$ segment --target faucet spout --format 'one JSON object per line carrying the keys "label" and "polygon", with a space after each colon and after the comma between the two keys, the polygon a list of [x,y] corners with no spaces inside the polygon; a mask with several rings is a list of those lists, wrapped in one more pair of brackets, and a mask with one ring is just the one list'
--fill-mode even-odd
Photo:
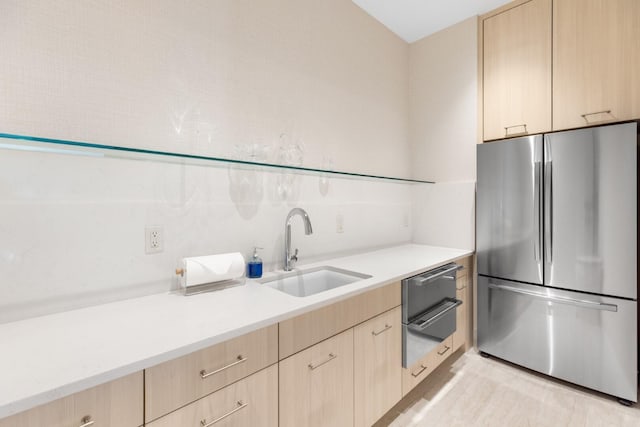
{"label": "faucet spout", "polygon": [[296,264],[298,251],[297,248],[292,256],[291,252],[291,221],[293,217],[297,215],[301,217],[304,223],[305,235],[309,235],[313,233],[313,231],[309,216],[305,210],[300,208],[293,208],[288,214],[285,221],[285,256],[284,271],[291,271]]}

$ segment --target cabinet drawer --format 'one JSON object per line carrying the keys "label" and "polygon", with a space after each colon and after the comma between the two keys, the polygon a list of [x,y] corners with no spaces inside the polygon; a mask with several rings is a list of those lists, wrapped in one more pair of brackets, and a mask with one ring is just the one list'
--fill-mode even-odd
{"label": "cabinet drawer", "polygon": [[453,353],[453,335],[447,338],[434,349],[431,353],[434,357],[433,361],[436,368],[441,363]]}
{"label": "cabinet drawer", "polygon": [[430,352],[417,362],[411,367],[402,369],[402,395],[405,396],[417,385],[427,377],[435,368],[433,352]]}
{"label": "cabinet drawer", "polygon": [[148,422],[196,400],[231,383],[247,376],[265,367],[277,362],[277,324],[164,363],[145,370],[145,418]]}
{"label": "cabinet drawer", "polygon": [[453,335],[447,338],[434,349],[424,357],[414,364],[411,368],[403,369],[402,387],[404,396],[423,380],[432,372],[448,357],[453,353]]}
{"label": "cabinet drawer", "polygon": [[354,326],[393,308],[401,305],[400,281],[392,284],[370,291],[279,323],[279,357],[283,359],[295,353]]}
{"label": "cabinet drawer", "polygon": [[94,421],[96,427],[137,427],[143,424],[143,378],[142,371],[110,382],[97,386],[10,417],[0,420],[0,427],[77,427]]}
{"label": "cabinet drawer", "polygon": [[148,427],[196,427],[209,426],[222,427],[226,426],[243,427],[278,427],[278,408],[277,404],[278,386],[278,372],[277,363],[248,377],[194,402],[180,409],[147,424]]}

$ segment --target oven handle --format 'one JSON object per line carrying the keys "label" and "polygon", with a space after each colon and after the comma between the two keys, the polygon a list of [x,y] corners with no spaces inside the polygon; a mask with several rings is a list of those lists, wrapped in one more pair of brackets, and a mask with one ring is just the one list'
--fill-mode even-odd
{"label": "oven handle", "polygon": [[418,325],[414,322],[407,325],[409,329],[419,332],[421,332],[433,324],[438,321],[450,311],[454,309],[463,303],[462,301],[457,299],[448,298],[440,304],[445,307],[424,322]]}
{"label": "oven handle", "polygon": [[[442,271],[424,276],[419,276],[408,280],[414,284],[418,286],[426,285],[425,284],[449,273],[463,269],[464,267],[461,265],[453,264],[455,265],[451,267]],[[445,276],[446,279],[453,280],[455,279],[455,276]]]}

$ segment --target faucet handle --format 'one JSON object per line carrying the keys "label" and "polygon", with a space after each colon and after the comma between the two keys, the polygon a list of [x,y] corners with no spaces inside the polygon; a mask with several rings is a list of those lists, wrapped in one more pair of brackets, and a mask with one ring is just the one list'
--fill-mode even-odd
{"label": "faucet handle", "polygon": [[290,261],[292,264],[296,262],[297,262],[298,258],[297,256],[298,254],[298,249],[296,248],[293,255],[291,256]]}

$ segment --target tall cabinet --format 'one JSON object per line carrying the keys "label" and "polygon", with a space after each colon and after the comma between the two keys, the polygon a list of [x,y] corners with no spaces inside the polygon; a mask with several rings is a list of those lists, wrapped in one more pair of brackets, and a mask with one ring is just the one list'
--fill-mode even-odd
{"label": "tall cabinet", "polygon": [[622,121],[640,117],[640,39],[640,0],[554,0],[553,50],[553,130],[581,127],[604,122]]}
{"label": "tall cabinet", "polygon": [[517,0],[481,17],[480,61],[482,74],[482,94],[483,140],[487,141],[519,135],[540,133],[636,119],[640,117],[640,0]]}
{"label": "tall cabinet", "polygon": [[516,135],[543,132],[551,128],[551,0],[533,0],[492,16],[483,21],[483,76],[484,140],[498,139]]}

